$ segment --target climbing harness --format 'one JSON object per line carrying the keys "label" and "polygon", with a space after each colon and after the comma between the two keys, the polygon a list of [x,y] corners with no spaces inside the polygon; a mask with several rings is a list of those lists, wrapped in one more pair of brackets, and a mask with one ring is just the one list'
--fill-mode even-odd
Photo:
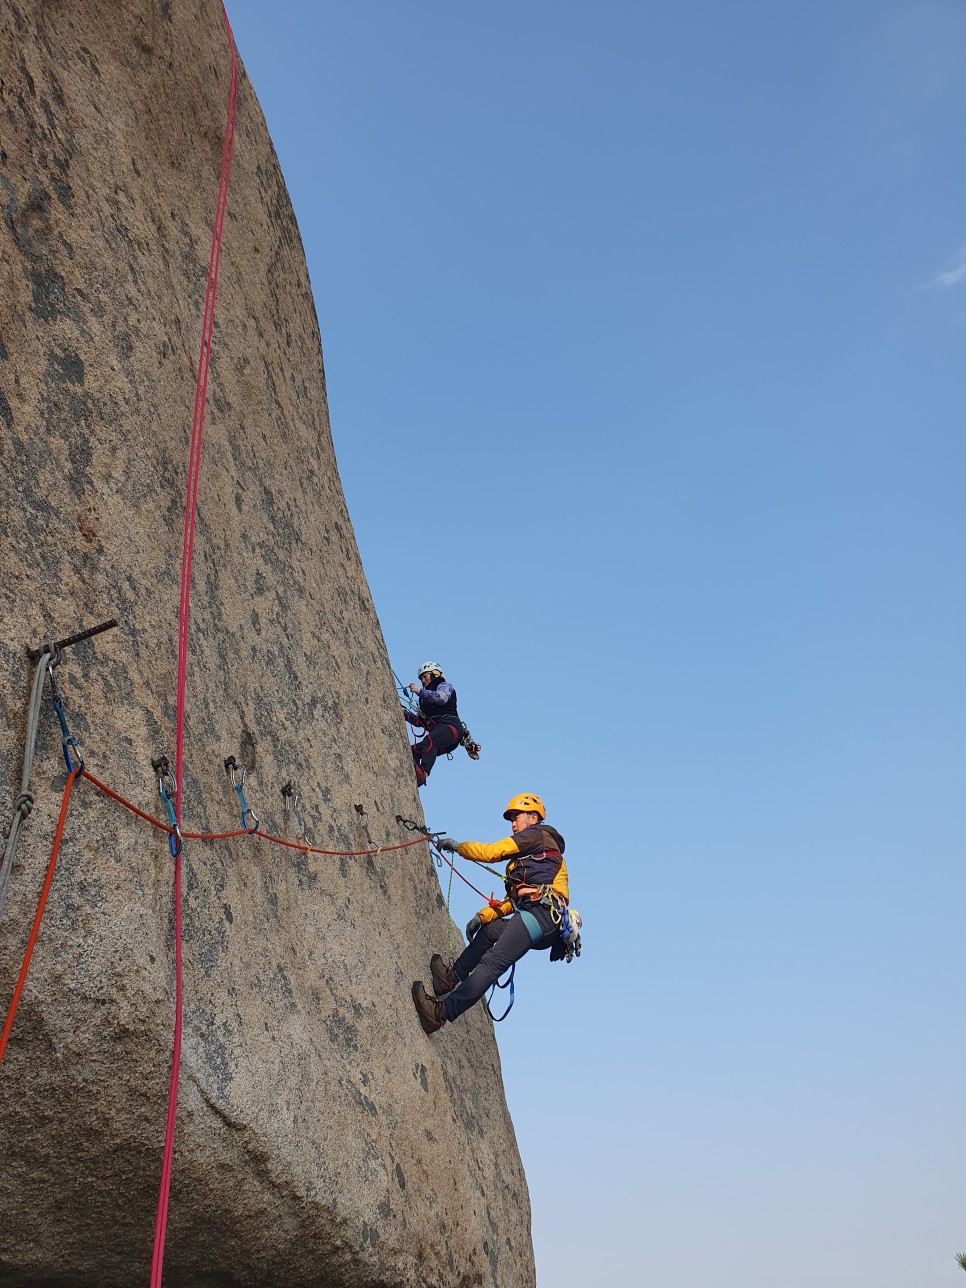
{"label": "climbing harness", "polygon": [[[581,914],[570,906],[550,885],[544,885],[539,888],[539,895],[530,902],[537,902],[548,910],[565,950],[564,959],[568,964],[576,957],[581,955],[582,947],[580,933],[582,922]],[[536,918],[514,903],[514,907],[524,917],[529,916],[536,924]],[[532,940],[535,935],[528,922]]]}
{"label": "climbing harness", "polygon": [[[261,822],[249,805],[245,794],[244,785],[247,775],[247,769],[238,767],[235,756],[231,755],[225,759],[224,764],[231,784],[238,796],[241,809],[241,819],[242,827],[247,831],[253,832],[257,831]],[[250,822],[245,821],[250,818]]]}

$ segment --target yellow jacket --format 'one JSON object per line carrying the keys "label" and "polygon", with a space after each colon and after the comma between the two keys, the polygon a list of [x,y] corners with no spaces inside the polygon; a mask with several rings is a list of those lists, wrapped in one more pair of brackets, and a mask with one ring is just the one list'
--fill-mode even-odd
{"label": "yellow jacket", "polygon": [[490,906],[480,911],[481,921],[485,923],[513,911],[512,899],[514,890],[522,886],[549,886],[564,902],[569,902],[569,881],[566,863],[563,857],[564,839],[556,829],[545,824],[538,824],[494,843],[462,842],[456,848],[461,857],[480,863],[489,864],[509,859],[504,877],[508,898],[502,902],[498,910]]}

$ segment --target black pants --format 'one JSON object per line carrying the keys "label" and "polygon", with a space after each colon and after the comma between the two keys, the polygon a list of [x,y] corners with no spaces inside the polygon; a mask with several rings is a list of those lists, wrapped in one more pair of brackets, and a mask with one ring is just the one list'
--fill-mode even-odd
{"label": "black pants", "polygon": [[532,948],[542,950],[550,948],[558,938],[558,929],[545,908],[537,904],[531,908],[544,932],[543,937],[534,943],[524,919],[518,912],[485,924],[454,963],[453,970],[461,982],[444,1000],[444,1012],[447,1020],[454,1020],[480,1000],[499,977]]}
{"label": "black pants", "polygon": [[453,726],[440,724],[425,734],[423,738],[413,746],[412,751],[415,763],[421,767],[428,776],[439,754],[445,754],[453,750],[459,745],[460,737]]}

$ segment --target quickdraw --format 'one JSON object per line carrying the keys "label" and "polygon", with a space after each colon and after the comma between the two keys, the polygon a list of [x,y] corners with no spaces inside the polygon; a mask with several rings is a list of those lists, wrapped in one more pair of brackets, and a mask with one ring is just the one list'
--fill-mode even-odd
{"label": "quickdraw", "polygon": [[79,743],[70,733],[67,723],[64,706],[54,673],[54,668],[60,661],[59,649],[55,649],[47,663],[46,672],[50,684],[54,709],[62,732],[62,749],[68,773],[72,773],[76,770],[82,771],[84,767],[83,755]]}
{"label": "quickdraw", "polygon": [[159,793],[167,813],[170,827],[169,846],[172,857],[177,859],[183,849],[183,839],[178,820],[175,805],[178,792],[177,782],[170,768],[169,762],[165,754],[151,760],[152,769],[158,774]]}
{"label": "quickdraw", "polygon": [[238,796],[241,808],[241,825],[247,831],[253,833],[258,831],[261,822],[249,805],[245,795],[244,785],[247,775],[247,769],[239,767],[234,756],[228,756],[223,763],[231,784]]}
{"label": "quickdraw", "polygon": [[295,843],[306,849],[311,848],[302,822],[296,811],[299,800],[299,793],[289,779],[280,789],[283,800],[283,811],[285,822],[285,828],[287,832],[289,820],[291,820]]}

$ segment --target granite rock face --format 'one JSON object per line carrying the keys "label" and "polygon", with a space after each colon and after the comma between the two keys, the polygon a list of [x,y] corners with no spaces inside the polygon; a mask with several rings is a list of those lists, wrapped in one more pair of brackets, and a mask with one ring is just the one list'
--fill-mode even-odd
{"label": "granite rock face", "polygon": [[[30,678],[25,646],[118,616],[120,628],[68,651],[58,671],[69,718],[91,771],[155,817],[162,813],[149,760],[174,746],[179,581],[191,411],[230,70],[229,49],[217,0],[0,0],[0,410],[2,534],[0,538],[0,818],[6,824],[19,788]],[[164,1282],[170,1288],[222,1285],[530,1288],[534,1281],[527,1187],[505,1101],[492,1025],[480,1007],[429,1040],[416,1023],[409,987],[448,940],[445,906],[426,846],[353,859],[318,857],[247,838],[184,849],[184,1039]],[[387,657],[345,506],[330,438],[319,332],[298,230],[257,99],[241,70],[199,489],[191,605],[184,788],[184,827],[223,832],[237,825],[238,807],[222,766],[230,753],[251,770],[246,791],[267,832],[293,834],[279,787],[291,779],[312,845],[355,850],[403,840],[396,814],[422,819]],[[142,1288],[148,1279],[167,1101],[174,1008],[172,865],[164,837],[81,781],[76,785],[48,908],[0,1078],[0,1281],[8,1288]],[[66,774],[48,696],[42,715],[33,780],[37,803],[24,828],[0,929],[0,1019],[7,1008],[42,882]]]}

